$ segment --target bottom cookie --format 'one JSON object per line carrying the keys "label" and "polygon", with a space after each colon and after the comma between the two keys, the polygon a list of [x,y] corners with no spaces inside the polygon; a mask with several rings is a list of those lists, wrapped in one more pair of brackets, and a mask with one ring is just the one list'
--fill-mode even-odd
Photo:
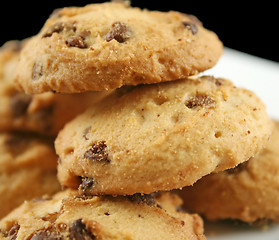
{"label": "bottom cookie", "polygon": [[202,214],[209,220],[228,219],[237,219],[242,221],[251,223],[256,221],[269,220],[279,223],[279,133],[279,122],[275,122],[275,128],[265,149],[256,157],[245,163],[240,164],[235,168],[216,174],[212,174],[203,178],[191,187],[184,188],[179,194],[183,199],[185,207],[190,210]]}
{"label": "bottom cookie", "polygon": [[57,194],[50,198],[38,199],[26,202],[0,221],[0,239],[29,239],[33,240],[44,239],[97,239],[108,240],[119,239],[123,240],[138,239],[142,240],[155,239],[176,239],[194,239],[199,240],[206,239],[203,233],[203,224],[202,220],[198,215],[181,212],[179,207],[181,200],[177,195],[166,193],[160,193],[148,195],[137,194],[124,197],[100,196],[88,196],[78,195],[78,192],[73,190],[66,190]]}

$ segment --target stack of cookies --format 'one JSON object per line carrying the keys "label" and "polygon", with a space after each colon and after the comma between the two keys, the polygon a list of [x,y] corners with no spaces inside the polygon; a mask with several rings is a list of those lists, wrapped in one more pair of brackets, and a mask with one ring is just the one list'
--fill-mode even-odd
{"label": "stack of cookies", "polygon": [[[216,34],[206,29],[196,17],[172,11],[168,12],[149,11],[131,7],[126,1],[65,8],[54,11],[38,34],[24,41],[20,50],[16,50],[19,59],[11,70],[15,75],[8,78],[14,80],[11,84],[17,94],[31,100],[12,100],[14,95],[8,101],[13,102],[12,107],[21,107],[17,127],[11,126],[14,115],[2,131],[14,130],[39,134],[41,138],[51,136],[55,145],[55,152],[58,156],[58,180],[63,190],[52,196],[45,196],[27,201],[0,221],[0,238],[23,239],[205,239],[202,219],[196,214],[190,214],[181,210],[182,200],[176,193],[170,191],[192,185],[208,174],[226,174],[238,165],[242,166],[264,148],[272,131],[273,122],[268,116],[261,100],[252,91],[235,87],[229,80],[199,74],[214,66],[222,54],[223,46]],[[206,212],[192,206],[185,201],[185,206],[206,216]],[[51,109],[38,118],[33,115],[39,109]],[[50,161],[47,153],[43,161],[40,155],[35,158],[43,165]],[[194,194],[185,191],[181,196],[186,199],[194,199]],[[203,201],[208,196],[202,194]]]}

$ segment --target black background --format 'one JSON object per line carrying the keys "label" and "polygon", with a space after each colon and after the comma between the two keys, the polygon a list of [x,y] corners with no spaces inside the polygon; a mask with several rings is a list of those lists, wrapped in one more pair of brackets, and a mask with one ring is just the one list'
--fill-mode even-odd
{"label": "black background", "polygon": [[[250,1],[252,4],[247,1],[238,2],[236,1],[219,1],[215,3],[210,1],[186,1],[182,0],[162,1],[154,1],[132,0],[132,6],[136,6],[153,10],[160,10],[162,11],[175,10],[195,15],[202,21],[205,27],[216,32],[219,37],[223,42],[225,46],[267,59],[279,62],[279,16],[275,0],[272,5],[267,1]],[[1,26],[0,45],[9,40],[14,39],[23,39],[36,34],[40,29],[45,21],[55,8],[60,8],[66,6],[82,6],[90,3],[103,2],[91,0],[93,1],[56,1],[56,3],[52,3],[48,1],[34,1],[28,2],[24,1],[18,2],[13,1],[1,3],[1,13],[0,20]]]}

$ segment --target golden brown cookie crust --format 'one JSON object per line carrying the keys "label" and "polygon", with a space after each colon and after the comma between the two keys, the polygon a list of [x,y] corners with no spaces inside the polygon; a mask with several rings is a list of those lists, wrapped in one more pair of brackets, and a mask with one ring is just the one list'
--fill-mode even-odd
{"label": "golden brown cookie crust", "polygon": [[27,43],[21,54],[16,79],[19,87],[28,93],[40,93],[52,90],[58,92],[71,93],[92,90],[98,91],[117,88],[123,85],[134,85],[142,83],[153,83],[178,79],[196,74],[214,66],[223,52],[222,44],[215,33],[205,29],[195,17],[174,11],[166,12],[151,11],[128,7],[124,3],[108,2],[100,4],[93,4],[82,7],[68,7],[55,12],[46,22],[42,30]]}
{"label": "golden brown cookie crust", "polygon": [[81,193],[92,194],[114,194],[118,195],[140,193],[149,193],[161,190],[169,190],[191,185],[205,175],[231,168],[255,155],[266,143],[271,131],[272,123],[266,112],[264,105],[254,93],[245,89],[237,88],[228,80],[205,76],[198,78],[184,79],[178,81],[120,89],[114,95],[104,99],[97,106],[93,107],[70,122],[66,126],[59,134],[55,142],[56,151],[61,160],[58,166],[58,177],[62,185],[80,189]]}
{"label": "golden brown cookie crust", "polygon": [[217,174],[213,174],[203,178],[196,183],[193,187],[188,187],[182,190],[181,195],[183,197],[186,207],[190,210],[198,212],[210,220],[227,219],[238,219],[247,222],[252,222],[266,220],[279,221],[279,208],[278,206],[279,198],[278,190],[279,186],[279,122],[275,121],[275,128],[265,149],[257,156],[245,163],[239,165],[235,168]]}
{"label": "golden brown cookie crust", "polygon": [[113,197],[109,196],[99,197],[95,196],[89,197],[78,195],[77,192],[68,190],[57,194],[52,198],[39,199],[26,202],[6,217],[0,221],[0,239],[11,239],[12,236],[18,239],[27,239],[43,237],[45,238],[49,237],[67,239],[81,239],[126,240],[133,239],[137,240],[144,239],[166,240],[173,239],[182,239],[205,240],[203,232],[203,222],[199,215],[176,211],[179,201],[178,196],[167,193],[162,193],[155,197],[148,195],[137,195],[126,197]]}

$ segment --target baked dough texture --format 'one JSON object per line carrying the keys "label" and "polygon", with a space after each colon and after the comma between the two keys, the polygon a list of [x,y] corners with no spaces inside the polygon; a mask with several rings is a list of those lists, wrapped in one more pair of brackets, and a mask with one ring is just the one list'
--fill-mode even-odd
{"label": "baked dough texture", "polygon": [[105,96],[108,95],[112,91],[91,92],[72,94],[60,94],[51,92],[31,95],[32,94],[26,94],[17,90],[13,80],[18,64],[19,55],[22,48],[28,41],[28,39],[21,41],[10,41],[4,44],[0,49],[0,131],[25,131],[38,133],[50,136],[56,136],[59,131],[63,128],[64,124],[89,107],[93,105]]}
{"label": "baked dough texture", "polygon": [[207,174],[231,168],[247,160],[258,153],[267,142],[273,125],[261,100],[251,91],[236,87],[228,80],[215,78],[208,76],[204,76],[157,84],[124,88],[120,89],[100,102],[67,124],[57,137],[55,143],[56,151],[60,159],[58,167],[58,177],[62,186],[79,189],[81,193],[90,194],[109,194],[122,195],[138,193],[149,193],[161,190],[169,190],[191,185]]}
{"label": "baked dough texture", "polygon": [[204,240],[206,239],[203,233],[203,224],[202,220],[198,215],[185,213],[177,210],[177,206],[182,202],[178,197],[169,193],[163,193],[148,195],[136,195],[124,197],[120,196],[119,197],[105,196],[99,197],[95,196],[89,197],[79,195],[76,191],[67,190],[59,193],[51,198],[36,199],[25,203],[11,213],[6,217],[0,221],[0,239],[16,239],[20,240],[25,239],[71,239],[122,240],[140,240],[144,239],[149,240],[171,240],[169,239],[182,240],[188,239],[195,240]]}
{"label": "baked dough texture", "polygon": [[15,80],[21,89],[28,93],[40,93],[48,91],[54,91],[64,93],[73,93],[94,90],[98,91],[118,88],[124,85],[134,85],[146,83],[155,83],[165,81],[170,81],[196,74],[214,66],[223,52],[223,45],[215,33],[204,28],[201,23],[196,17],[173,11],[168,12],[150,11],[128,6],[120,2],[107,2],[100,4],[91,4],[84,7],[68,7],[55,11],[47,21],[39,33],[30,40],[22,50]]}
{"label": "baked dough texture", "polygon": [[266,147],[260,154],[246,162],[239,165],[235,168],[222,172],[204,177],[191,187],[184,188],[180,194],[184,200],[185,207],[192,211],[198,212],[210,220],[227,219],[238,219],[247,222],[253,222],[265,220],[279,221],[279,192],[278,194],[279,182],[279,122],[276,121],[274,130]]}

